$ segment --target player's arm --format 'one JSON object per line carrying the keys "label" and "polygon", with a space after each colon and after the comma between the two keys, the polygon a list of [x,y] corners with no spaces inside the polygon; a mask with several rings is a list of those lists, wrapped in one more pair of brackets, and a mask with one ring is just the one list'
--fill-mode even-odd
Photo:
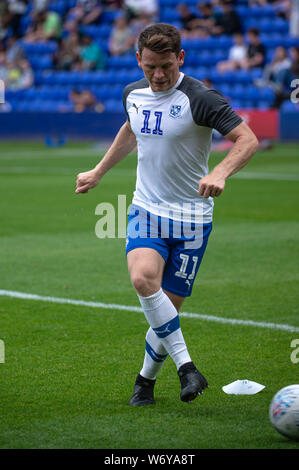
{"label": "player's arm", "polygon": [[233,146],[225,158],[207,175],[200,180],[199,185],[199,195],[206,198],[219,196],[222,192],[225,186],[226,179],[230,176],[238,171],[245,166],[257,150],[259,145],[258,139],[248,126],[243,121],[224,137],[233,142]]}
{"label": "player's arm", "polygon": [[132,130],[128,120],[120,129],[109,149],[101,161],[97,164],[95,168],[89,171],[77,174],[77,184],[75,192],[78,194],[81,193],[87,193],[89,189],[94,188],[105,174],[115,165],[124,158],[131,152],[132,152],[136,145],[136,140],[135,135]]}

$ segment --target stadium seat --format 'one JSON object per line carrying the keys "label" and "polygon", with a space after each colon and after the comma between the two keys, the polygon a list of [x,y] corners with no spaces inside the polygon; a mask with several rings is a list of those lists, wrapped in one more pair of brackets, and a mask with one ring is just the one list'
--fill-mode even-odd
{"label": "stadium seat", "polygon": [[[53,53],[58,49],[58,43],[53,40],[27,44],[21,37],[20,42],[34,71],[34,86],[22,93],[7,91],[6,96],[10,98],[14,110],[35,110],[40,106],[44,110],[65,109],[71,89],[91,89],[99,99],[107,102],[106,110],[118,110],[122,107],[121,99],[124,86],[143,77],[142,71],[138,68],[134,54],[127,54],[117,57],[109,55],[108,42],[113,22],[121,10],[105,10],[97,24],[80,26],[80,32],[91,36],[107,55],[106,69],[97,71],[56,71],[53,67]],[[211,79],[213,86],[239,106],[265,109],[272,105],[275,96],[270,88],[258,89],[254,86],[254,80],[262,76],[262,69],[240,70],[235,72],[219,73],[216,68],[216,63],[227,59],[229,49],[233,44],[233,37],[229,35],[222,35],[215,37],[203,38],[182,38],[182,46],[187,52],[183,72],[201,80],[205,78]],[[288,21],[278,17],[274,7],[270,4],[265,6],[249,5],[247,0],[235,0],[235,8],[240,17],[245,32],[250,27],[258,27],[261,32],[261,40],[266,49],[266,63],[271,61],[277,46],[283,45],[288,48],[299,45],[299,39],[288,35]],[[160,0],[160,21],[167,22],[181,28],[180,17],[177,8],[178,0]],[[77,0],[49,0],[49,10],[56,11],[64,19],[68,10],[76,5]],[[21,31],[25,32],[32,21],[32,7],[30,3],[21,21]],[[207,0],[184,0],[190,9],[199,15],[198,6]],[[64,30],[63,37],[67,34]]]}
{"label": "stadium seat", "polygon": [[294,103],[289,100],[287,100],[282,104],[281,109],[283,111],[299,111],[299,103]]}

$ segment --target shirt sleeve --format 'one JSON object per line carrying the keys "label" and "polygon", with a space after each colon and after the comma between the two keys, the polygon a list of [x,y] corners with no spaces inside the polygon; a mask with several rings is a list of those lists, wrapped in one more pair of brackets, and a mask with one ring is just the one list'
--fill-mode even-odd
{"label": "shirt sleeve", "polygon": [[218,131],[224,136],[228,134],[232,130],[239,125],[242,121],[241,117],[235,112],[220,93],[215,90],[210,89],[206,89],[205,92],[201,92],[193,104],[193,117],[196,123],[200,125],[216,129]]}
{"label": "shirt sleeve", "polygon": [[126,86],[123,92],[123,102],[124,110],[126,114],[128,121],[130,121],[129,114],[127,110],[127,97],[130,91],[129,86]]}

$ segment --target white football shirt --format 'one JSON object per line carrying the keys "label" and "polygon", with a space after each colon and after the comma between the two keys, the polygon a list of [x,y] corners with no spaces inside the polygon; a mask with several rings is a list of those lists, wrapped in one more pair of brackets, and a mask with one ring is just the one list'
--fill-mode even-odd
{"label": "white football shirt", "polygon": [[216,91],[208,88],[200,81],[186,75],[181,72],[178,80],[174,87],[166,91],[154,92],[146,79],[142,79],[127,86],[124,91],[123,100],[126,113],[137,141],[138,159],[136,187],[132,202],[155,214],[179,220],[193,221],[195,216],[197,221],[207,223],[212,221],[213,205],[213,198],[204,198],[198,195],[199,185],[199,180],[208,173],[208,163],[211,147],[212,128],[216,129],[224,136],[242,122],[241,118],[236,114],[222,96]]}

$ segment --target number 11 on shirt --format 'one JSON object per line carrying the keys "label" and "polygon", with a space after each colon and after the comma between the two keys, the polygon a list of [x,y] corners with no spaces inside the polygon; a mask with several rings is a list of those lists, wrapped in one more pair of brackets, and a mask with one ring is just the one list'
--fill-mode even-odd
{"label": "number 11 on shirt", "polygon": [[159,135],[163,135],[163,130],[160,128],[161,124],[162,116],[162,112],[156,111],[154,113],[156,120],[155,129],[151,130],[148,126],[151,113],[151,111],[147,110],[143,110],[144,120],[143,126],[141,130],[141,133],[148,134]]}

